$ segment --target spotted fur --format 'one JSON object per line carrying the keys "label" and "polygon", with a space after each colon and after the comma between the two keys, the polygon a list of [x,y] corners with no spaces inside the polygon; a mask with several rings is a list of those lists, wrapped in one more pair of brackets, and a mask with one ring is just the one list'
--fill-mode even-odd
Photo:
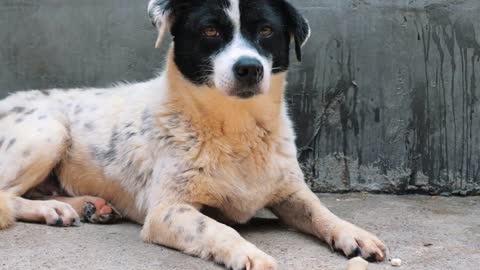
{"label": "spotted fur", "polygon": [[[244,239],[234,230],[206,214],[212,208],[219,219],[245,224],[261,208],[270,208],[289,225],[324,240],[348,255],[359,250],[362,256],[381,260],[385,257],[383,244],[374,236],[340,219],[324,208],[306,185],[296,157],[295,137],[284,98],[290,41],[294,42],[299,59],[301,47],[309,36],[307,21],[286,0],[151,0],[148,13],[161,33],[167,29],[174,35],[174,44],[169,52],[164,72],[156,78],[142,83],[119,85],[105,89],[33,90],[14,94],[0,102],[0,229],[12,224],[14,216],[21,220],[45,222],[52,225],[70,225],[84,212],[89,220],[101,219],[102,215],[95,213],[96,199],[75,196],[98,196],[110,202],[120,215],[143,225],[142,236],[144,241],[168,246],[199,257],[212,259],[233,269],[274,270],[278,268],[274,259]],[[75,198],[56,198],[46,201],[34,201],[21,197],[40,184],[53,173],[57,176],[65,193]],[[248,63],[254,63],[257,74],[253,84],[242,83],[243,78],[236,68],[243,57],[250,57]],[[220,30],[213,41],[194,31],[204,31],[190,18],[200,18],[198,25]],[[266,25],[274,30],[273,35],[258,37],[257,28]]]}

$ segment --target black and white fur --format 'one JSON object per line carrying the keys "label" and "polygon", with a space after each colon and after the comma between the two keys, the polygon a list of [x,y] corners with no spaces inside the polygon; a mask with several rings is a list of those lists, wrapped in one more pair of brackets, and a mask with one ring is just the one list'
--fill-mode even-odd
{"label": "black and white fur", "polygon": [[[211,84],[227,95],[235,95],[246,90],[250,93],[252,89],[242,89],[241,82],[237,81],[233,72],[234,66],[240,58],[251,58],[260,62],[263,69],[263,80],[256,86],[255,94],[265,93],[269,88],[271,76],[286,71],[289,66],[289,57],[290,41],[294,39],[297,58],[301,61],[301,48],[306,42],[310,35],[310,29],[308,23],[291,5],[284,1],[268,0],[242,0],[170,1],[155,0],[150,2],[149,13],[154,23],[159,29],[159,40],[166,28],[170,29],[175,45],[175,62],[182,73],[195,84]],[[202,29],[209,26],[217,27],[220,33],[218,37],[212,38],[205,37],[202,33]],[[259,29],[266,26],[272,28],[273,34],[267,37],[258,34]]]}

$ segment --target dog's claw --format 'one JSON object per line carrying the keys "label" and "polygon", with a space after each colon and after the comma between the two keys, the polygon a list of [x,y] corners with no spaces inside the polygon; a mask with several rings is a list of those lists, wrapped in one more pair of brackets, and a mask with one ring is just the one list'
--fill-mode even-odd
{"label": "dog's claw", "polygon": [[350,259],[356,257],[361,256],[361,249],[360,247],[356,247],[351,253],[346,256]]}
{"label": "dog's claw", "polygon": [[377,260],[376,256],[373,254],[372,254],[365,259],[369,262],[376,262]]}
{"label": "dog's claw", "polygon": [[331,244],[334,250],[340,251],[349,258],[357,257],[361,257],[366,260],[371,261],[384,261],[386,254],[386,250],[385,246],[377,237],[372,234],[349,223],[345,222],[338,225],[332,236]]}
{"label": "dog's claw", "polygon": [[60,227],[64,225],[64,224],[63,220],[60,216],[56,221],[55,225],[54,223],[53,226],[57,226]]}
{"label": "dog's claw", "polygon": [[74,220],[73,218],[72,225],[73,226],[77,227],[81,226],[81,219],[79,218],[75,218]]}

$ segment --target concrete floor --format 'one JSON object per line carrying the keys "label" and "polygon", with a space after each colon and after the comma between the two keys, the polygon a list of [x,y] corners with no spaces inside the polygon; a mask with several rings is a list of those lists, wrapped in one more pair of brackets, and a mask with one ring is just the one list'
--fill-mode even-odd
{"label": "concrete floor", "polygon": [[[320,195],[324,203],[340,216],[378,234],[390,248],[389,258],[396,257],[403,259],[402,269],[432,270],[437,269],[480,269],[480,197],[462,198],[453,198],[418,196],[397,196],[354,194],[345,195]],[[163,247],[145,244],[139,238],[140,226],[128,223],[106,226],[84,225],[78,228],[55,228],[41,225],[18,223],[14,228],[0,232],[0,269],[147,269],[170,270],[178,269],[199,270],[224,269],[210,262],[206,262]],[[296,270],[325,269],[332,270],[345,269],[347,262],[343,257],[331,252],[326,246],[312,238],[287,229],[273,220],[255,220],[252,225],[239,227],[240,232],[247,239],[278,259],[282,269]],[[378,264],[370,264],[369,269],[394,269],[386,262]]]}

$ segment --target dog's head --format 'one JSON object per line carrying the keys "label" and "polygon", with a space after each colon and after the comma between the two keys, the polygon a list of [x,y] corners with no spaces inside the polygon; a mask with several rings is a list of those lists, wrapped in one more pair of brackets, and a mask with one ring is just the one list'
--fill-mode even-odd
{"label": "dog's head", "polygon": [[310,28],[305,18],[299,14],[297,10],[285,0],[150,0],[148,11],[154,25],[158,28],[159,36],[157,47],[159,46],[164,32],[169,30],[174,39],[174,60],[176,65],[185,78],[197,85],[205,85],[217,89],[226,95],[245,99],[260,94],[266,93],[270,87],[272,76],[287,70],[289,66],[289,57],[290,43],[294,42],[297,59],[301,60],[301,48],[307,40],[310,34]]}

